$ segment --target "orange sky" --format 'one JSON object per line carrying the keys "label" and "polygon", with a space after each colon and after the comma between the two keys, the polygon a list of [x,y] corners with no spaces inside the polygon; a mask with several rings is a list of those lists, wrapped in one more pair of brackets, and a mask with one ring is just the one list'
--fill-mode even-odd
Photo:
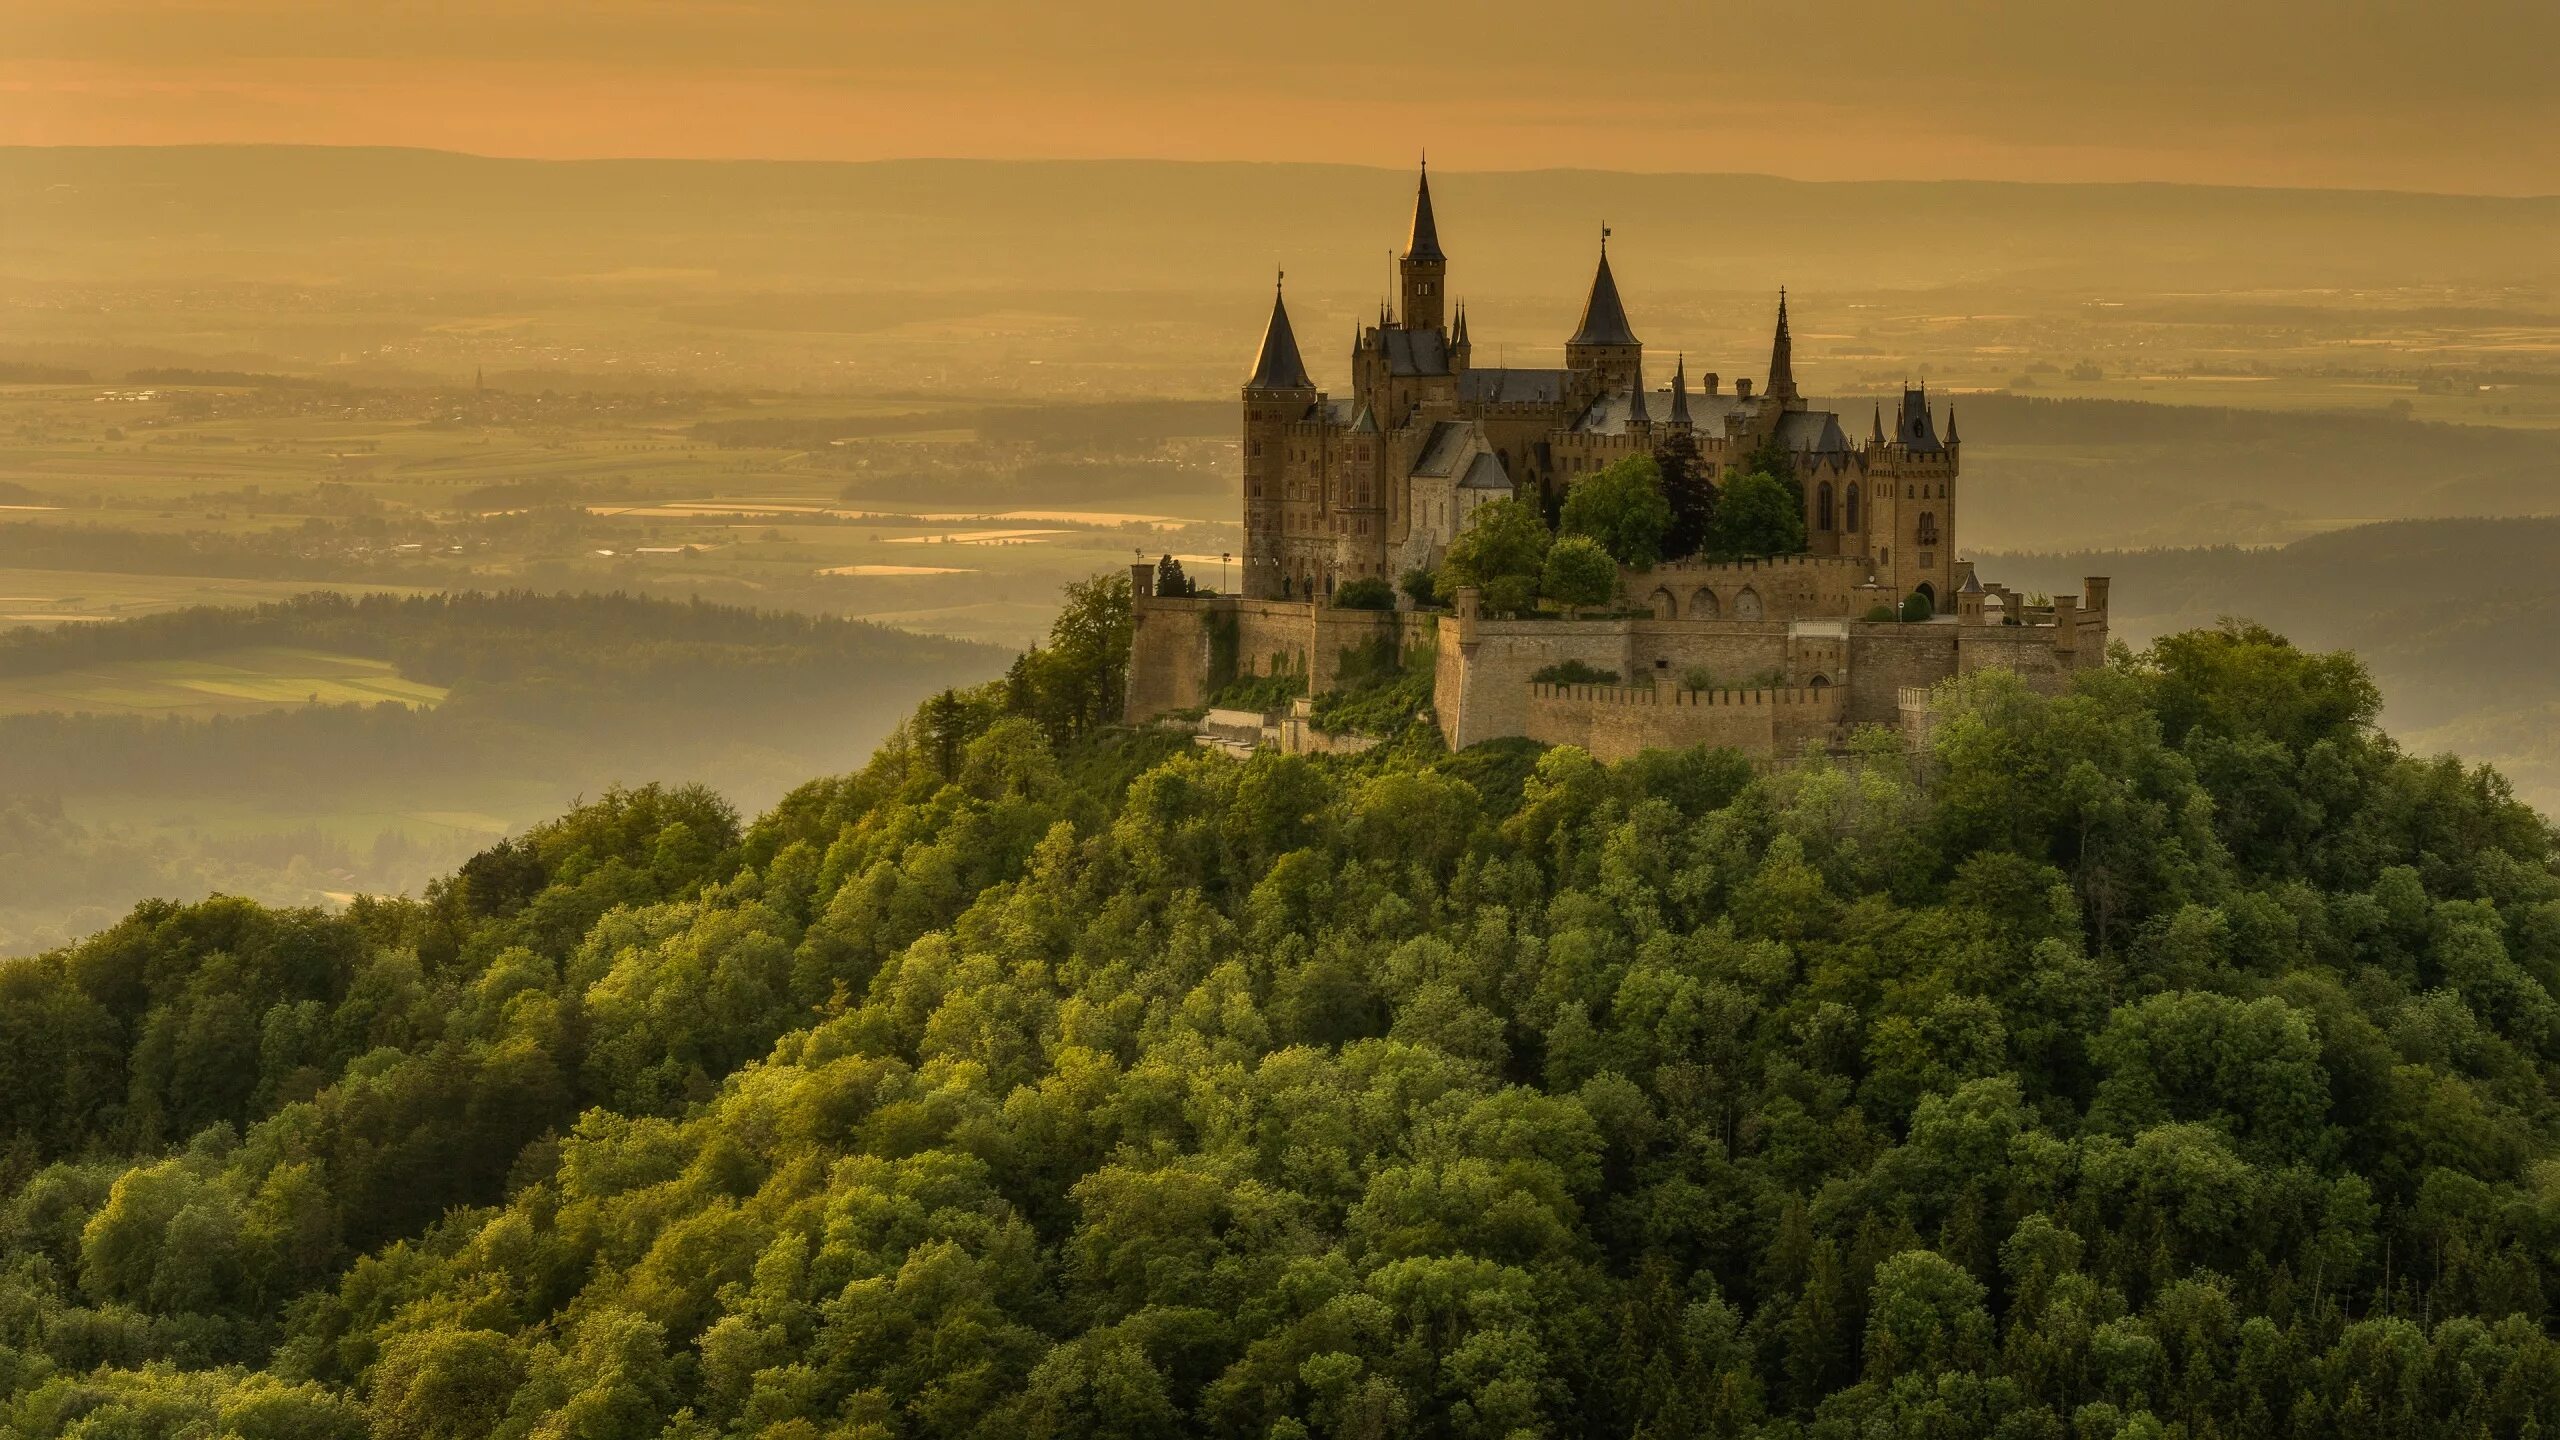
{"label": "orange sky", "polygon": [[1121,156],[1405,162],[1421,144],[1445,167],[1762,171],[1808,178],[2156,179],[2560,194],[2560,4],[2550,0],[2159,0],[2128,6],[2069,0],[1803,0],[1793,5],[1526,0],[1393,7],[1343,0],[1247,7],[1201,0],[900,0],[9,0],[0,7],[0,144],[280,142],[411,145],[525,156],[649,155],[802,158]]}

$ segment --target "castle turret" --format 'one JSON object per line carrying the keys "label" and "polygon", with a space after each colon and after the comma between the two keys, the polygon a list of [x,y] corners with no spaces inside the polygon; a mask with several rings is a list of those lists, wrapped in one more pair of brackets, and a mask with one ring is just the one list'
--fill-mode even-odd
{"label": "castle turret", "polygon": [[1469,335],[1465,305],[1461,302],[1454,307],[1453,333],[1449,348],[1450,368],[1453,374],[1463,376],[1471,366],[1471,341]]}
{"label": "castle turret", "polygon": [[1303,363],[1277,280],[1274,305],[1253,373],[1243,387],[1243,467],[1245,528],[1243,592],[1255,596],[1278,595],[1284,572],[1280,550],[1286,523],[1284,511],[1288,490],[1289,430],[1302,419],[1318,397]]}
{"label": "castle turret", "polygon": [[1684,429],[1692,426],[1692,418],[1687,396],[1685,381],[1685,354],[1675,360],[1669,419],[1670,425]]}
{"label": "castle turret", "polygon": [[1406,329],[1429,331],[1442,329],[1445,323],[1446,311],[1445,281],[1448,261],[1440,246],[1429,185],[1426,162],[1420,176],[1409,239],[1399,263],[1402,321]]}
{"label": "castle turret", "polygon": [[1244,386],[1248,392],[1275,392],[1313,389],[1313,384],[1306,371],[1285,306],[1280,281],[1275,281],[1275,304],[1259,351],[1255,370]]}
{"label": "castle turret", "polygon": [[1607,228],[1603,226],[1600,258],[1579,326],[1566,345],[1568,369],[1596,372],[1603,389],[1640,387],[1642,346],[1629,324],[1606,252]]}
{"label": "castle turret", "polygon": [[1786,293],[1781,287],[1771,361],[1764,392],[1766,397],[1779,402],[1783,410],[1798,410],[1804,408],[1792,371],[1792,347]]}

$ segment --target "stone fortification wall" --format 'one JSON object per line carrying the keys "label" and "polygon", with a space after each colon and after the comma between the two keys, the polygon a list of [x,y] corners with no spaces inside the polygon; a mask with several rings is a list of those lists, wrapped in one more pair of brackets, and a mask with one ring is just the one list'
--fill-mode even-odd
{"label": "stone fortification wall", "polygon": [[1645,571],[1624,571],[1622,581],[1627,599],[1662,619],[1762,619],[1833,618],[1863,614],[1884,592],[1869,595],[1861,589],[1873,567],[1865,557],[1800,555],[1730,562],[1676,562]]}
{"label": "stone fortification wall", "polygon": [[1545,743],[1577,745],[1605,761],[1621,760],[1646,749],[1714,746],[1735,748],[1758,757],[1790,755],[1835,738],[1843,707],[1839,687],[1693,691],[1668,687],[1563,686],[1532,684],[1526,702],[1528,737]]}
{"label": "stone fortification wall", "polygon": [[1133,565],[1132,644],[1124,718],[1136,724],[1168,711],[1199,707],[1229,679],[1286,672],[1308,676],[1310,694],[1333,688],[1343,652],[1385,637],[1394,637],[1401,648],[1433,643],[1436,617],[1409,613],[1339,609],[1315,601],[1229,596],[1177,598],[1152,595],[1152,566]]}

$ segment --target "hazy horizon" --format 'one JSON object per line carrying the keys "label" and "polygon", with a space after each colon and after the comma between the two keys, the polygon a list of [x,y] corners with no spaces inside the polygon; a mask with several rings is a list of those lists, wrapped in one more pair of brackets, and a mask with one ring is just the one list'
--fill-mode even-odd
{"label": "hazy horizon", "polygon": [[[788,0],[667,0],[641,7],[577,0],[532,11],[484,0],[347,11],[311,0],[24,0],[0,19],[0,144],[224,142],[390,144],[534,158],[1309,158],[1394,166],[1427,148],[1451,171],[1579,166],[1643,173],[1772,173],[1807,179],[2131,180],[2518,195],[2560,192],[2560,95],[2546,77],[2560,11],[2528,0],[2478,0],[2342,14],[2316,0],[2269,0],[2243,7],[2171,0],[2145,7],[2141,24],[2078,7],[1936,10],[1871,0],[1796,6],[1779,25],[1740,8],[1603,0],[1564,22],[1528,0],[1489,0],[1460,16],[1381,14],[1326,0],[1277,23],[1263,14],[1148,0],[1066,11],[992,0],[919,7]],[[2497,44],[2446,44],[2453,35],[2500,37]]]}

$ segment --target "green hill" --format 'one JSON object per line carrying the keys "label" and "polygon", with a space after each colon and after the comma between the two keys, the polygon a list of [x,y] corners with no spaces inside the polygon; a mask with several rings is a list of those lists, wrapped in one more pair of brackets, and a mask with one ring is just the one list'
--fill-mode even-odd
{"label": "green hill", "polygon": [[1994,672],[1949,690],[1922,754],[1876,737],[1844,757],[1757,774],[1730,752],[1653,753],[1615,767],[1518,743],[1441,753],[1423,728],[1358,758],[1224,757],[1101,727],[1126,634],[1101,586],[1002,684],[937,697],[862,769],[808,783],[751,823],[700,791],[621,790],[476,857],[422,898],[318,912],[153,904],[83,943],[0,969],[0,1429],[27,1436],[2005,1436],[2519,1435],[2560,1425],[2560,1347],[2545,1323],[2560,1270],[2560,891],[2552,831],[2487,773],[2396,753],[2359,666],[2244,629],[2181,634],[2048,700]]}

